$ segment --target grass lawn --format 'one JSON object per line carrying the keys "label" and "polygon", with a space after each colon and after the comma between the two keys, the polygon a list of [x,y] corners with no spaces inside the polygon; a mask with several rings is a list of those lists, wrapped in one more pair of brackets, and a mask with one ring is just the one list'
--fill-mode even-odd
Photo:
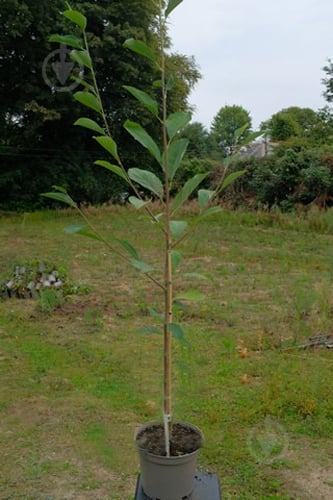
{"label": "grass lawn", "polygon": [[[206,281],[176,274],[175,285],[179,291],[194,287],[205,293],[205,299],[177,312],[177,318],[185,329],[189,345],[175,343],[175,418],[190,421],[204,430],[205,444],[199,455],[199,468],[217,473],[222,485],[224,499],[333,499],[333,349],[323,348],[299,349],[311,336],[332,334],[333,308],[333,211],[323,213],[311,213],[305,218],[275,213],[226,212],[205,221],[184,244],[182,270],[206,275]],[[16,265],[26,260],[47,260],[65,268],[71,281],[88,293],[68,295],[65,301],[46,306],[38,299],[10,299],[0,301],[0,499],[62,500],[101,499],[120,500],[133,499],[138,465],[133,439],[135,427],[146,421],[160,418],[162,403],[162,336],[137,334],[137,328],[155,323],[148,313],[147,304],[159,310],[162,298],[158,289],[119,258],[110,255],[98,242],[81,236],[64,234],[64,228],[80,221],[70,210],[4,216],[0,217],[0,278],[8,277]],[[91,218],[98,226],[132,242],[140,251],[144,260],[157,266],[162,250],[155,240],[155,228],[139,214],[126,207],[89,210]]]}

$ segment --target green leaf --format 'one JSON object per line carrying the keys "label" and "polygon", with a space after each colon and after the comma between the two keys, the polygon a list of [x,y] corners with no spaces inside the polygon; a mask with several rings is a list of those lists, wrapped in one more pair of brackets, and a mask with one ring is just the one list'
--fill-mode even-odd
{"label": "green leaf", "polygon": [[66,228],[65,231],[68,234],[77,234],[99,241],[103,241],[98,235],[92,232],[88,231],[85,227],[86,226],[70,226]]}
{"label": "green leaf", "polygon": [[169,0],[167,7],[165,11],[165,17],[167,18],[170,14],[183,0]]}
{"label": "green leaf", "polygon": [[82,117],[75,121],[74,124],[75,126],[79,126],[92,130],[101,134],[105,134],[105,132],[102,127],[101,127],[93,120],[89,118]]}
{"label": "green leaf", "polygon": [[173,250],[172,249],[171,254],[172,267],[175,269],[179,266],[182,259],[182,257],[179,251]]}
{"label": "green leaf", "polygon": [[172,180],[180,165],[186,151],[187,147],[189,143],[188,139],[180,139],[174,141],[169,145],[168,150],[168,171],[169,179]]}
{"label": "green leaf", "polygon": [[90,57],[87,51],[85,50],[72,50],[70,55],[71,59],[78,63],[80,65],[86,66],[87,68],[92,69],[92,62]]}
{"label": "green leaf", "polygon": [[238,144],[240,138],[249,127],[249,122],[247,122],[244,124],[235,131],[234,136],[234,144]]}
{"label": "green leaf", "polygon": [[163,314],[158,312],[158,311],[151,307],[148,307],[148,310],[151,316],[156,318],[160,320],[163,320]]}
{"label": "green leaf", "polygon": [[67,190],[61,186],[55,185],[51,186],[57,191],[58,191],[62,193],[67,194]]}
{"label": "green leaf", "polygon": [[153,86],[155,88],[162,88],[163,84],[161,80],[160,79],[158,80],[153,81],[152,87]]}
{"label": "green leaf", "polygon": [[125,173],[119,166],[115,165],[112,164],[107,161],[101,160],[96,160],[94,163],[105,168],[114,173],[128,182],[128,179]]}
{"label": "green leaf", "polygon": [[54,42],[72,47],[77,49],[81,49],[83,48],[81,42],[81,41],[78,37],[71,35],[62,35],[54,34],[49,37],[49,42]]}
{"label": "green leaf", "polygon": [[197,290],[187,290],[189,291],[182,292],[176,295],[175,299],[178,300],[198,301],[205,299],[205,295],[199,291]]}
{"label": "green leaf", "polygon": [[166,126],[169,138],[170,140],[174,137],[176,133],[182,129],[190,122],[191,118],[191,113],[189,112],[177,112],[170,115],[169,116],[166,121]]}
{"label": "green leaf", "polygon": [[174,75],[170,75],[170,76],[167,81],[166,84],[166,89],[167,91],[171,91],[174,87],[175,82],[175,78]]}
{"label": "green leaf", "polygon": [[185,334],[182,328],[179,324],[173,323],[168,323],[167,325],[168,329],[171,333],[174,338],[185,344],[189,344],[189,343],[185,337]]}
{"label": "green leaf", "polygon": [[140,199],[134,196],[130,196],[128,200],[135,208],[139,210],[140,209],[150,203],[150,200],[146,201]]}
{"label": "green leaf", "polygon": [[79,84],[80,84],[85,87],[88,91],[95,95],[96,95],[96,93],[94,87],[87,82],[81,78],[75,76],[71,76],[71,80],[75,81]]}
{"label": "green leaf", "polygon": [[170,221],[170,229],[171,235],[173,239],[178,239],[186,230],[188,226],[188,223],[185,221]]}
{"label": "green leaf", "polygon": [[124,42],[124,46],[129,49],[151,60],[151,61],[155,62],[156,58],[156,53],[142,41],[131,38],[132,39],[128,39]]}
{"label": "green leaf", "polygon": [[128,242],[124,240],[116,239],[115,241],[121,245],[136,261],[140,261],[140,258],[138,253],[136,249]]}
{"label": "green leaf", "polygon": [[142,261],[135,258],[133,258],[132,260],[131,258],[131,263],[135,268],[144,273],[148,273],[153,270],[152,266],[149,266],[151,265],[145,263]]}
{"label": "green leaf", "polygon": [[62,13],[64,17],[65,17],[81,28],[82,32],[83,31],[85,30],[87,25],[87,21],[86,17],[79,12],[72,9],[68,9]]}
{"label": "green leaf", "polygon": [[218,191],[218,193],[225,189],[238,178],[245,174],[246,170],[240,170],[242,171],[238,171],[230,173],[224,180],[221,186]]}
{"label": "green leaf", "polygon": [[126,120],[124,127],[130,135],[149,151],[151,155],[155,158],[160,165],[162,165],[161,153],[157,145],[150,135],[146,131],[141,125],[137,123],[130,120]]}
{"label": "green leaf", "polygon": [[202,189],[198,191],[198,200],[200,208],[204,208],[209,203],[213,196],[214,196],[215,192],[211,190]]}
{"label": "green leaf", "polygon": [[74,94],[74,99],[76,100],[85,106],[90,108],[98,112],[99,113],[101,113],[102,108],[100,102],[97,98],[96,96],[89,92],[85,91],[79,91]]}
{"label": "green leaf", "polygon": [[46,193],[42,193],[41,196],[56,200],[64,203],[74,208],[77,208],[77,205],[71,197],[67,194],[62,193],[58,192],[50,192]]}
{"label": "green leaf", "polygon": [[173,211],[177,210],[189,197],[192,193],[203,180],[207,177],[208,173],[203,173],[205,174],[197,174],[186,182],[182,189],[176,196],[174,200],[173,207]]}
{"label": "green leaf", "polygon": [[[107,151],[119,162],[119,158],[117,150],[117,145],[115,141],[109,136],[100,136],[98,137],[94,137],[95,140]],[[106,165],[101,165],[104,166]]]}
{"label": "green leaf", "polygon": [[158,115],[158,105],[157,101],[151,98],[152,97],[145,92],[144,92],[134,87],[125,85],[123,87],[130,93],[142,104],[154,115],[157,117]]}
{"label": "green leaf", "polygon": [[141,186],[148,189],[155,194],[161,199],[163,198],[163,186],[159,178],[153,173],[149,171],[141,169],[136,168],[128,169],[128,174],[131,180],[137,183]]}
{"label": "green leaf", "polygon": [[208,278],[202,274],[193,272],[194,273],[184,273],[184,277],[197,279],[202,280],[208,280]]}
{"label": "green leaf", "polygon": [[194,220],[194,222],[199,222],[203,219],[207,217],[221,212],[222,210],[223,209],[219,206],[215,206],[209,208],[203,212],[197,217]]}
{"label": "green leaf", "polygon": [[174,300],[173,302],[173,306],[181,310],[187,310],[188,308],[188,304],[186,303],[184,303],[180,301]]}
{"label": "green leaf", "polygon": [[242,146],[244,146],[257,139],[258,137],[263,136],[263,132],[261,131],[251,132],[240,144],[240,148]]}
{"label": "green leaf", "polygon": [[162,334],[162,329],[156,327],[150,326],[146,326],[148,327],[142,327],[136,330],[138,332],[136,333],[145,334]]}

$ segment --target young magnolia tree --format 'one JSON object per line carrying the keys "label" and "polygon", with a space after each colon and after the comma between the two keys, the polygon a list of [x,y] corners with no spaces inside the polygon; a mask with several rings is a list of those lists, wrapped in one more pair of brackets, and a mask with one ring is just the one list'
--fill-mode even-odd
{"label": "young magnolia tree", "polygon": [[[122,156],[113,137],[112,126],[104,110],[88,45],[86,32],[87,20],[80,12],[72,9],[67,10],[62,14],[77,27],[81,36],[71,35],[63,36],[55,35],[51,37],[51,41],[65,44],[73,48],[71,55],[73,60],[85,66],[89,71],[89,77],[79,81],[84,88],[74,94],[74,99],[96,113],[96,120],[86,117],[79,118],[74,124],[89,129],[94,133],[93,138],[110,156],[110,161],[96,160],[96,164],[109,170],[111,174],[121,177],[127,184],[134,194],[129,198],[129,202],[138,210],[144,210],[149,219],[153,222],[160,237],[164,242],[164,254],[159,273],[147,263],[141,260],[137,249],[129,242],[109,234],[106,236],[99,233],[76,203],[63,188],[55,186],[55,192],[44,193],[44,196],[63,202],[79,211],[85,222],[85,226],[72,228],[74,232],[94,238],[106,244],[110,251],[116,254],[133,266],[163,292],[164,300],[162,313],[152,310],[152,314],[161,320],[161,328],[150,327],[145,330],[151,333],[164,333],[164,420],[166,456],[170,456],[169,439],[172,422],[172,342],[174,338],[184,341],[184,330],[174,319],[173,311],[175,300],[195,300],[201,298],[201,293],[192,290],[179,294],[174,294],[173,271],[180,262],[181,256],[178,247],[193,227],[206,217],[220,211],[220,206],[213,206],[213,201],[219,193],[244,172],[235,172],[229,175],[224,174],[216,190],[197,189],[208,173],[195,175],[186,182],[173,198],[171,196],[175,175],[180,166],[189,142],[179,134],[191,121],[191,113],[183,111],[168,114],[168,96],[174,86],[174,75],[166,73],[165,52],[168,17],[182,0],[170,0],[166,5],[164,1],[159,0],[159,13],[157,21],[158,43],[153,49],[140,40],[129,39],[124,43],[128,49],[145,58],[155,65],[160,78],[152,82],[152,92],[149,94],[132,85],[123,87],[151,114],[152,120],[159,122],[161,141],[158,145],[141,124],[127,119],[123,125],[130,136],[148,150],[158,166],[158,175],[145,169],[129,168],[123,164]],[[197,192],[199,212],[189,221],[179,217],[181,207]],[[157,214],[153,210],[151,201],[141,194],[142,188],[154,198],[158,198],[161,209]]]}

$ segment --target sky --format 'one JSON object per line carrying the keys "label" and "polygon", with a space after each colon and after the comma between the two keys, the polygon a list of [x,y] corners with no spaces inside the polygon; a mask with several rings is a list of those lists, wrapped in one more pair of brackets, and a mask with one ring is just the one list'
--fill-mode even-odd
{"label": "sky", "polygon": [[321,81],[325,74],[322,69],[329,59],[333,59],[333,0],[184,0],[170,15],[169,32],[172,42],[172,51],[194,57],[203,77],[190,95],[190,104],[195,106],[193,120],[201,123],[209,130],[214,117],[224,105],[240,105],[250,112],[254,129],[258,128],[261,122],[268,119],[275,113],[290,106],[308,107],[317,110],[327,104],[322,96],[324,86]]}

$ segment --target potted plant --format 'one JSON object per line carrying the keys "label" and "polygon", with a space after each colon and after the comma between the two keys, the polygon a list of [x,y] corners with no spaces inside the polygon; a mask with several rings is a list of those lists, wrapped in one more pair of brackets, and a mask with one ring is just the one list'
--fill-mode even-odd
{"label": "potted plant", "polygon": [[[79,211],[85,221],[85,226],[73,228],[72,231],[94,238],[106,244],[110,251],[116,253],[134,267],[164,293],[163,313],[153,311],[153,315],[160,317],[161,329],[149,328],[149,333],[162,330],[164,355],[163,419],[159,422],[144,424],[136,433],[135,437],[140,457],[142,486],[145,494],[151,499],[170,500],[180,500],[189,496],[193,490],[197,454],[203,440],[202,432],[192,424],[173,421],[172,370],[173,339],[184,341],[185,337],[183,329],[173,318],[175,299],[194,300],[200,298],[199,292],[189,291],[178,296],[174,293],[173,280],[173,270],[179,263],[181,257],[178,247],[193,227],[206,217],[220,211],[220,206],[213,204],[214,198],[243,172],[235,172],[226,176],[226,168],[216,190],[198,189],[200,184],[208,174],[198,174],[187,180],[178,192],[171,197],[175,177],[189,142],[180,136],[180,132],[191,121],[191,113],[184,111],[168,114],[168,95],[172,90],[172,75],[166,74],[165,53],[165,43],[166,29],[169,16],[182,0],[169,0],[166,5],[163,0],[159,0],[158,29],[158,46],[153,49],[140,40],[129,39],[124,43],[128,49],[150,60],[158,69],[160,78],[153,83],[154,92],[159,91],[159,99],[133,86],[125,86],[126,90],[151,113],[152,119],[158,122],[161,130],[161,145],[157,144],[144,128],[137,122],[126,120],[124,127],[131,137],[147,149],[157,163],[160,175],[144,169],[128,168],[123,163],[103,106],[87,41],[86,31],[87,19],[79,12],[70,8],[63,13],[80,31],[82,37],[53,35],[50,40],[72,46],[71,58],[89,70],[90,78],[78,80],[84,88],[73,95],[76,100],[97,114],[97,121],[84,117],[77,120],[74,124],[91,130],[95,141],[110,154],[111,161],[99,160],[94,162],[123,179],[134,194],[128,200],[138,210],[143,210],[155,225],[157,233],[164,243],[164,251],[161,264],[163,279],[157,277],[151,266],[140,259],[138,252],[130,242],[100,234],[75,202],[63,188],[55,186],[55,191],[42,194],[49,198],[63,202]],[[197,194],[199,213],[189,221],[178,217],[180,209],[193,194]],[[159,214],[153,211],[151,200],[143,197],[141,188],[159,201]]]}

